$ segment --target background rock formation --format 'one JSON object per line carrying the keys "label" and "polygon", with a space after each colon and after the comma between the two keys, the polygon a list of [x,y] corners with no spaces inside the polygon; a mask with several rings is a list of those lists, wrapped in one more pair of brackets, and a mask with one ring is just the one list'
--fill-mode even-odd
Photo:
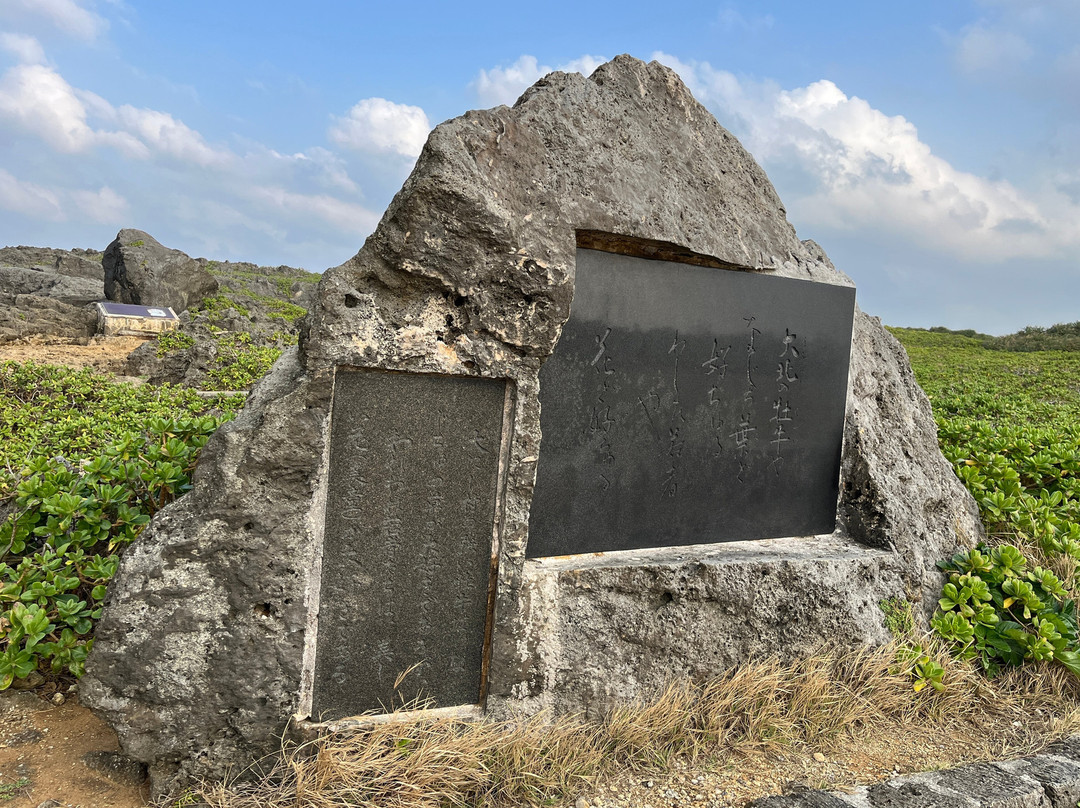
{"label": "background rock formation", "polygon": [[0,344],[21,339],[36,338],[65,341],[86,340],[96,332],[97,316],[92,304],[104,297],[103,272],[100,253],[90,250],[70,250],[21,246],[0,248]]}
{"label": "background rock formation", "polygon": [[181,251],[164,247],[149,234],[135,229],[123,229],[106,249],[102,261],[104,269],[104,292],[109,300],[130,304],[170,307],[178,314],[208,295],[215,294],[219,284],[199,263]]}
{"label": "background rock formation", "polygon": [[510,378],[516,391],[501,540],[487,709],[496,716],[514,709],[603,710],[613,699],[645,694],[670,674],[709,674],[756,653],[800,653],[826,639],[852,645],[886,639],[877,602],[890,595],[930,608],[941,581],[932,563],[981,533],[975,505],[937,449],[935,426],[901,348],[876,320],[857,312],[853,341],[838,528],[833,535],[526,562],[529,506],[540,440],[537,374],[570,311],[577,244],[649,255],[674,253],[713,265],[836,284],[850,284],[815,243],[799,241],[765,173],[668,68],[620,56],[588,77],[554,72],[536,84],[512,107],[467,113],[434,129],[416,167],[357,256],[324,274],[306,334],[254,391],[244,414],[217,432],[204,451],[191,493],[162,512],[127,555],[111,590],[83,687],[84,696],[117,727],[126,752],[148,763],[156,792],[168,791],[193,775],[219,776],[276,747],[287,718],[301,708],[311,672],[304,645],[316,609],[310,585],[319,573],[330,397],[337,365]]}

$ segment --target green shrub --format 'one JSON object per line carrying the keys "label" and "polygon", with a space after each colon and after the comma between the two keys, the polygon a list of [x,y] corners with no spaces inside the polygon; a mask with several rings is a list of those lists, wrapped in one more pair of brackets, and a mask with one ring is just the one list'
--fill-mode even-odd
{"label": "green shrub", "polygon": [[232,310],[244,317],[250,317],[250,310],[234,299],[221,294],[205,297],[193,310],[193,313],[202,313],[206,314],[211,323],[220,321]]}
{"label": "green shrub", "polygon": [[122,550],[136,538],[156,511],[188,489],[195,461],[208,436],[241,405],[241,397],[230,397],[211,402],[184,388],[120,385],[87,371],[9,362],[0,364],[0,525],[0,690],[36,670],[81,675],[108,580],[115,574]]}
{"label": "green shrub", "polygon": [[1006,544],[989,549],[984,545],[940,562],[939,567],[950,574],[931,625],[937,633],[952,645],[956,654],[962,658],[976,660],[989,675],[996,675],[1003,665],[1016,666],[1028,660],[1058,662],[1076,675],[1080,675],[1080,655],[1077,651],[1077,621],[1075,601],[1067,596],[1063,583],[1053,572],[1039,567],[1030,567],[1026,558],[1016,547]]}
{"label": "green shrub", "polygon": [[185,387],[168,385],[154,386],[117,383],[88,369],[79,370],[32,363],[5,362],[0,362],[0,505],[11,495],[18,470],[41,458],[66,457],[72,462],[101,455],[109,445],[134,434],[141,435],[149,420],[155,418],[171,419],[214,414],[227,418],[239,410],[245,400],[242,396],[208,399]]}
{"label": "green shrub", "polygon": [[[986,350],[964,337],[894,328],[907,350],[917,379],[931,400],[941,449],[975,499],[992,541],[1035,545],[1051,559],[1067,557],[1080,563],[1080,354],[1054,352],[1016,353]],[[1070,575],[1067,586],[1076,584]]]}
{"label": "green shrub", "polygon": [[0,691],[46,662],[54,673],[65,671],[79,677],[92,641],[89,637],[109,580],[116,572],[120,552],[137,537],[156,511],[190,488],[190,475],[200,449],[221,421],[213,416],[177,420],[151,419],[146,432],[110,445],[102,456],[74,466],[61,457],[37,460],[24,469],[14,497],[14,513],[0,526],[0,609],[5,609],[0,620]]}
{"label": "green shrub", "polygon": [[884,626],[895,639],[904,640],[912,636],[915,631],[915,622],[912,603],[907,600],[899,598],[884,598],[878,605],[882,612]]}
{"label": "green shrub", "polygon": [[157,339],[156,357],[161,358],[171,353],[188,349],[194,346],[195,342],[194,338],[190,335],[179,331],[168,331],[161,333]]}
{"label": "green shrub", "polygon": [[976,659],[988,673],[1027,660],[1053,659],[1077,673],[1075,604],[1080,553],[1080,354],[1064,352],[1011,352],[984,348],[987,335],[891,328],[907,349],[916,376],[932,404],[942,451],[977,502],[992,547],[959,554],[939,565],[951,575],[932,625],[964,657]]}
{"label": "green shrub", "polygon": [[302,307],[290,302],[275,300],[270,300],[266,302],[270,310],[269,317],[284,320],[291,323],[301,318],[307,314],[307,310]]}
{"label": "green shrub", "polygon": [[250,334],[243,332],[221,334],[216,342],[217,352],[206,374],[210,388],[221,390],[241,390],[249,387],[265,375],[280,355],[282,350],[278,347],[253,345]]}
{"label": "green shrub", "polygon": [[[989,350],[1011,352],[1080,351],[1080,321],[1047,327],[1029,326],[1015,333],[999,337],[977,332],[971,329],[951,330],[938,325],[927,330],[893,328],[889,329],[907,345],[912,341],[923,345],[932,344],[935,337],[941,340],[938,344],[956,344],[957,339],[966,338],[972,343]],[[902,338],[900,332],[906,333]]]}

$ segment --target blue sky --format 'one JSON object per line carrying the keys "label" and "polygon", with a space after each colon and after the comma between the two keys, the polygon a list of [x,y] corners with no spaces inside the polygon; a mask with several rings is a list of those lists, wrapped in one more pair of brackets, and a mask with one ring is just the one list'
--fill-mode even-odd
{"label": "blue sky", "polygon": [[1080,0],[962,0],[892,4],[857,2],[480,3],[288,2],[92,0],[0,0],[0,244],[103,248],[121,227],[136,227],[191,255],[325,269],[354,255],[409,172],[429,127],[468,110],[513,102],[523,89],[552,68],[585,72],[620,52],[662,61],[677,70],[697,96],[766,168],[801,238],[814,238],[857,283],[861,307],[892,325],[969,327],[993,333],[1080,319]]}

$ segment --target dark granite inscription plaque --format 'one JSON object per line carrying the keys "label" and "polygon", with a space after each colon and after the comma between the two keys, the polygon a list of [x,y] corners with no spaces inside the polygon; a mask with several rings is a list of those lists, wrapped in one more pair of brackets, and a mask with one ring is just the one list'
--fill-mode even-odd
{"label": "dark granite inscription plaque", "polygon": [[98,305],[103,312],[108,315],[128,317],[137,317],[154,319],[178,320],[177,316],[166,306],[147,306],[118,303],[110,301],[99,301]]}
{"label": "dark granite inscription plaque", "polygon": [[560,340],[540,374],[542,440],[530,520],[529,557],[828,533],[834,530],[855,292],[852,288],[579,249],[573,306]]}
{"label": "dark granite inscription plaque", "polygon": [[[475,704],[479,701],[506,382],[498,380],[366,370],[340,369],[335,382],[312,713],[314,718],[327,720],[401,705],[401,699],[430,698],[436,707]],[[398,690],[393,689],[397,676],[416,665]]]}

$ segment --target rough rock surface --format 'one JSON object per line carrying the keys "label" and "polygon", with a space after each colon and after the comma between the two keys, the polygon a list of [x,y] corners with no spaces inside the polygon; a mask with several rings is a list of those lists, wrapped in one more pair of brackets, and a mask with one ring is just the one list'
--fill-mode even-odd
{"label": "rough rock surface", "polygon": [[816,244],[799,241],[765,173],[668,68],[620,56],[589,77],[555,72],[537,83],[513,107],[468,113],[434,129],[415,169],[358,255],[325,274],[299,350],[288,352],[254,391],[243,414],[212,437],[196,472],[193,491],[160,514],[126,557],[109,594],[83,687],[83,696],[117,728],[126,753],[148,763],[155,793],[166,793],[194,775],[221,776],[278,747],[281,732],[310,690],[309,621],[315,613],[326,481],[328,424],[334,369],[341,365],[505,378],[514,382],[514,428],[506,474],[487,708],[495,717],[517,709],[602,710],[614,699],[647,694],[669,673],[713,673],[752,652],[805,650],[826,639],[854,645],[886,638],[877,604],[884,596],[907,598],[928,609],[942,582],[932,562],[980,536],[976,507],[940,454],[927,400],[916,385],[900,345],[873,319],[857,312],[853,342],[838,529],[830,536],[610,554],[595,559],[525,560],[529,507],[539,446],[538,371],[569,313],[578,243],[648,256],[677,253],[704,264],[849,285]]}
{"label": "rough rock surface", "polygon": [[76,342],[88,340],[97,331],[97,315],[93,307],[72,305],[49,297],[25,294],[11,296],[0,295],[0,344],[30,339],[41,339],[58,342]]}
{"label": "rough rock surface", "polygon": [[50,298],[70,305],[83,306],[104,299],[104,286],[102,278],[102,271],[99,264],[97,279],[76,276],[72,276],[55,271],[18,267],[0,266],[0,296],[13,297],[19,295],[30,295]]}
{"label": "rough rock surface", "polygon": [[103,279],[103,270],[101,265],[102,253],[96,250],[75,248],[68,250],[27,246],[10,246],[0,248],[0,266],[25,268],[99,281]]}
{"label": "rough rock surface", "polygon": [[101,254],[90,250],[69,250],[19,246],[0,248],[0,344],[32,338],[71,342],[85,339],[93,335],[96,329],[96,313],[90,303],[104,299],[103,269],[100,260]]}
{"label": "rough rock surface", "polygon": [[973,763],[942,771],[908,775],[848,792],[831,793],[819,790],[809,790],[794,794],[763,798],[751,803],[751,808],[1074,808],[1080,797],[1080,743],[1075,737],[1051,745],[1043,754],[1001,763]]}
{"label": "rough rock surface", "polygon": [[245,262],[217,262],[196,259],[208,271],[212,270],[220,280],[222,296],[242,300],[243,312],[234,308],[226,311],[189,311],[180,314],[180,332],[193,340],[191,345],[159,356],[157,342],[147,342],[130,354],[127,366],[127,375],[143,377],[151,384],[171,383],[199,387],[208,385],[207,374],[213,365],[219,349],[216,338],[223,332],[249,334],[249,345],[280,348],[286,343],[295,344],[300,322],[282,316],[281,303],[287,302],[306,311],[312,307],[316,291],[312,273],[288,266],[267,267]]}
{"label": "rough rock surface", "polygon": [[191,258],[181,251],[164,247],[150,235],[142,231],[124,228],[106,249],[102,262],[104,269],[104,291],[108,299],[129,304],[167,306],[180,313],[206,296],[216,293],[219,284],[197,260]]}

